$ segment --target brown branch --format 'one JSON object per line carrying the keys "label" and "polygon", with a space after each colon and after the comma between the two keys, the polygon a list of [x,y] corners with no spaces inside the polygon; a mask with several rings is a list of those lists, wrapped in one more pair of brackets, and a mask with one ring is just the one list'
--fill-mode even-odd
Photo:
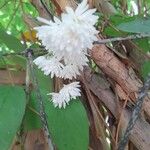
{"label": "brown branch", "polygon": [[[24,147],[25,150],[36,150],[34,149],[38,150],[40,149],[45,150],[49,150],[48,143],[47,145],[45,134],[44,136],[44,131],[41,129],[37,129],[39,130],[32,130],[24,133],[25,138]],[[15,150],[14,148],[13,150]],[[18,150],[17,148],[16,150]]]}
{"label": "brown branch", "polygon": [[[104,123],[105,125],[105,122],[99,110],[97,105],[96,104],[95,100],[91,93],[91,92],[88,87],[86,83],[84,78],[82,78],[82,82],[84,83],[84,88],[86,92],[87,97],[91,108],[92,114],[93,115],[92,118],[93,118],[96,131],[96,136],[99,138],[102,145],[102,149],[108,150],[109,149],[108,142],[107,144],[105,137],[106,139],[105,134],[105,129],[103,125]],[[115,143],[114,141],[113,145]]]}
{"label": "brown branch", "polygon": [[150,88],[150,74],[149,76],[145,83],[144,82],[144,86],[140,89],[140,92],[138,98],[137,98],[135,106],[133,110],[131,118],[129,122],[126,130],[123,137],[122,138],[119,145],[118,150],[124,150],[129,138],[130,133],[131,135],[131,130],[132,130],[140,114],[142,106],[144,99],[148,92]]}
{"label": "brown branch", "polygon": [[[92,57],[95,62],[106,75],[110,78],[117,84],[118,84],[126,96],[129,95],[129,99],[135,102],[139,88],[143,86],[143,85],[139,78],[135,75],[134,71],[132,71],[132,75],[130,72],[131,68],[130,69],[117,58],[105,45],[95,45],[93,49],[92,50]],[[148,117],[149,120],[150,118],[150,101],[148,95],[145,99],[143,106],[143,108]],[[139,149],[143,149],[142,146],[139,145],[138,142],[140,139],[140,137],[136,137],[135,138],[130,138],[130,139]],[[124,100],[124,98],[119,92],[117,93],[120,98],[120,99]],[[149,128],[150,127],[147,121],[145,125]],[[141,124],[140,120],[139,122],[138,120],[137,124]],[[147,144],[149,145],[150,143],[148,142]],[[147,143],[143,143],[143,145],[145,144]],[[146,130],[149,131],[148,129]],[[134,139],[136,138],[136,140]]]}
{"label": "brown branch", "polygon": [[[92,72],[88,69],[84,70],[84,75],[86,83],[88,87],[99,99],[118,121],[119,117],[118,113],[118,107],[116,102],[114,93],[112,92],[108,82],[105,78],[99,75],[93,74],[90,73]],[[149,143],[150,136],[150,132],[147,131],[150,131],[150,126],[147,122],[140,118],[138,118],[138,119],[129,138],[136,147],[140,150],[145,150],[149,149],[149,147],[150,141]],[[131,114],[131,113],[130,109],[125,108],[123,112],[123,114],[121,118],[121,125],[122,131],[126,131],[125,130],[128,124]]]}
{"label": "brown branch", "polygon": [[[136,75],[132,69],[133,68],[129,68],[122,62],[104,45],[95,45],[93,49],[92,48],[91,56],[95,62],[106,75],[110,78],[117,84],[118,84],[126,96],[130,95],[129,96],[129,100],[132,100],[135,104],[136,97],[137,99],[137,94],[139,90],[139,88],[143,86],[143,84],[140,80]],[[150,120],[150,101],[148,96],[147,96],[143,105],[143,108],[146,114],[148,115],[148,116]],[[121,92],[116,93],[119,95],[120,99],[124,99],[120,93]]]}

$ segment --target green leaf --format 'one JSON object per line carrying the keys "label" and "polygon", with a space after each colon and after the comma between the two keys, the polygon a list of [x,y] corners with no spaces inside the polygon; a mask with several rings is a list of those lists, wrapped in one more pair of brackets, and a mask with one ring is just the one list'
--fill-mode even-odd
{"label": "green leaf", "polygon": [[48,120],[49,129],[51,133],[54,143],[55,143],[58,150],[86,150],[88,149],[89,141],[89,132],[88,121],[87,117],[86,112],[79,98],[75,100],[72,100],[68,106],[64,109],[54,108],[53,104],[46,99],[48,98],[45,98],[45,104],[46,112]]}
{"label": "green leaf", "polygon": [[28,131],[30,130],[42,128],[41,122],[40,119],[38,112],[38,102],[35,95],[32,93],[30,97],[29,104],[27,105],[26,112],[24,117],[24,121],[23,123],[24,127],[24,131]]}
{"label": "green leaf", "polygon": [[22,56],[18,55],[10,55],[6,57],[5,56],[5,60],[8,65],[13,65],[18,66],[18,68],[26,69],[26,58]]}
{"label": "green leaf", "polygon": [[113,15],[115,16],[110,16],[109,21],[110,21],[110,25],[105,27],[104,32],[107,36],[115,37],[120,36],[124,36],[126,33],[122,31],[118,30],[119,29],[115,26],[117,26],[122,23],[125,23],[130,21],[135,20],[136,16],[131,17],[123,15]]}
{"label": "green leaf", "polygon": [[22,121],[23,116],[25,111],[26,102],[24,90],[20,87],[16,86],[0,86],[0,148],[1,150],[5,150],[9,149],[9,148]]}
{"label": "green leaf", "polygon": [[147,53],[150,49],[150,43],[148,38],[143,38],[145,39],[138,39],[134,40],[134,41],[138,47],[142,49],[143,52]]}
{"label": "green leaf", "polygon": [[46,91],[47,91],[48,94],[51,90],[52,92],[53,86],[53,80],[49,77],[51,76],[48,76],[44,75],[43,71],[42,71],[36,67],[35,70],[36,75],[38,80],[38,82],[40,89],[42,89]]}
{"label": "green leaf", "polygon": [[118,29],[126,32],[135,33],[150,33],[150,18],[136,18],[135,20],[124,23],[119,24],[117,27]]}
{"label": "green leaf", "polygon": [[0,26],[0,43],[4,43],[8,48],[15,51],[16,52],[18,52],[24,50],[24,46],[19,39],[18,39],[12,35],[7,34],[3,27],[2,26],[1,24]]}
{"label": "green leaf", "polygon": [[[24,119],[24,129],[25,131],[41,128],[42,126],[41,127],[41,122],[38,114],[37,114],[39,110],[38,107],[38,102],[36,98],[35,94],[31,93],[30,99],[29,101],[29,105],[28,103]],[[43,89],[47,91],[45,94],[45,95],[51,91],[52,91],[52,84],[53,86],[52,80],[49,76],[45,76],[41,70],[40,70],[36,67],[35,69],[36,75],[38,79],[40,89]]]}
{"label": "green leaf", "polygon": [[150,72],[150,61],[148,61],[144,63],[142,67],[142,70],[141,70],[143,78],[146,78]]}
{"label": "green leaf", "polygon": [[[52,92],[52,81],[49,76],[44,76],[42,71],[36,70],[36,74],[38,78],[39,84],[40,90],[41,88],[41,93],[43,98],[45,109],[46,114],[48,122],[50,133],[55,144],[58,149],[59,150],[86,150],[88,149],[89,141],[89,128],[87,115],[83,105],[80,100],[81,99],[73,100],[72,100],[66,108],[67,109],[61,109],[55,108],[53,104],[50,101],[49,96],[46,95],[47,93]],[[39,112],[38,108],[38,103],[35,91],[32,94],[32,100],[31,102],[34,109]],[[32,118],[29,119],[30,127],[28,123],[28,129],[32,129],[37,127],[38,123],[37,119],[39,120],[38,115],[34,114],[37,117],[36,122],[36,124],[32,124],[35,122],[32,122]],[[32,114],[34,113],[30,111]]]}
{"label": "green leaf", "polygon": [[41,93],[42,93],[46,111],[46,113],[48,120],[49,129],[53,139],[54,143],[55,143],[58,150],[86,150],[88,149],[89,141],[89,127],[88,120],[85,108],[84,107],[79,98],[76,100],[72,100],[66,108],[64,109],[55,108],[51,101],[50,103],[49,97],[45,94],[52,92],[52,88],[53,84],[52,79],[50,81],[50,77],[42,74],[44,73],[38,70],[37,70],[36,74],[37,73],[39,84],[41,88]]}

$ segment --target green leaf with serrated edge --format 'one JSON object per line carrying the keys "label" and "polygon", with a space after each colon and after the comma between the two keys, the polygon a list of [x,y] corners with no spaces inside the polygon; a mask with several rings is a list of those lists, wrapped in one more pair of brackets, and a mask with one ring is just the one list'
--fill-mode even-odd
{"label": "green leaf with serrated edge", "polygon": [[17,131],[19,128],[21,124],[24,113],[25,112],[26,100],[25,94],[23,88],[22,88],[18,86],[2,86],[1,84],[0,89],[0,149],[3,150],[8,150],[15,136]]}

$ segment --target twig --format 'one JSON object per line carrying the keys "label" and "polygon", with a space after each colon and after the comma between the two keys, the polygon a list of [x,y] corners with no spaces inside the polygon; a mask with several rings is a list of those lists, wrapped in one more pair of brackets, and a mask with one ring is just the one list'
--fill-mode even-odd
{"label": "twig", "polygon": [[35,110],[35,109],[30,106],[27,106],[29,109],[31,111],[35,114],[39,116],[40,118],[40,116],[39,112]]}
{"label": "twig", "polygon": [[136,103],[133,110],[131,118],[129,122],[126,130],[124,135],[121,140],[118,147],[118,150],[124,150],[129,138],[129,136],[140,114],[140,110],[141,110],[144,99],[148,92],[150,88],[150,73],[147,79],[144,84],[144,85],[140,90],[139,95],[137,99]]}
{"label": "twig", "polygon": [[[26,51],[21,51],[23,52],[14,52],[8,53],[0,54],[0,56],[5,56],[16,55],[25,56],[26,55]],[[33,49],[35,55],[40,56],[47,54],[48,52],[41,49],[41,50],[34,49],[36,50]]]}
{"label": "twig", "polygon": [[27,55],[30,65],[30,69],[31,75],[35,89],[37,98],[38,100],[39,106],[40,112],[39,110],[40,117],[43,127],[45,133],[47,137],[48,143],[50,150],[54,150],[54,149],[51,138],[50,133],[48,127],[48,125],[46,115],[44,110],[44,106],[42,97],[40,91],[37,78],[36,77],[36,76],[33,65],[32,53],[33,53],[31,49],[27,49]]}
{"label": "twig", "polygon": [[142,33],[144,34],[140,34],[130,35],[126,37],[119,37],[107,39],[104,39],[94,42],[94,44],[104,44],[117,41],[122,41],[129,40],[138,39],[150,37],[150,33]]}
{"label": "twig", "polygon": [[[132,35],[125,37],[119,37],[107,39],[103,39],[99,41],[95,41],[94,44],[105,44],[111,42],[119,41],[128,40],[137,39],[150,37],[150,33],[146,33],[148,34],[140,34]],[[1,56],[16,55],[20,55],[24,56],[26,53],[26,51],[21,51],[23,52],[14,53],[16,52],[10,53],[1,54]],[[35,53],[36,51],[38,53],[39,51],[39,55],[37,54],[39,56],[46,54],[47,54],[47,51],[40,50],[38,51],[35,49]]]}
{"label": "twig", "polygon": [[26,94],[26,103],[28,104],[30,97],[30,64],[29,60],[27,60],[26,69],[26,80],[25,78],[26,82],[25,90]]}

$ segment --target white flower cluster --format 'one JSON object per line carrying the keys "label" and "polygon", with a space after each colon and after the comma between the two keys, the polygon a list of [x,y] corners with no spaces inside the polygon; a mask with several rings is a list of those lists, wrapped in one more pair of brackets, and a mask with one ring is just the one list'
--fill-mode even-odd
{"label": "white flower cluster", "polygon": [[60,108],[62,107],[65,108],[66,106],[66,104],[68,104],[71,98],[72,99],[76,99],[77,96],[81,96],[79,88],[80,87],[79,82],[73,82],[67,85],[63,85],[65,86],[58,92],[60,93],[51,93],[47,95],[52,95],[52,101],[55,107],[59,106],[58,107]]}
{"label": "white flower cluster", "polygon": [[[46,75],[52,74],[51,75],[52,79],[54,76],[66,79],[71,79],[76,78],[77,75],[80,75],[80,71],[82,71],[84,66],[86,66],[88,62],[87,56],[87,49],[91,49],[93,45],[93,42],[97,40],[96,36],[99,32],[95,29],[94,25],[97,21],[98,17],[92,14],[97,10],[95,9],[89,9],[89,5],[87,4],[87,0],[83,0],[78,6],[75,11],[71,8],[70,7],[66,7],[66,12],[61,14],[61,19],[54,17],[54,22],[46,20],[47,19],[42,18],[38,18],[38,20],[46,24],[35,28],[36,31],[37,29],[37,36],[41,41],[44,46],[45,46],[49,53],[49,54],[45,56],[41,56],[35,59],[34,62],[44,73]],[[73,98],[72,97],[70,93],[70,97],[67,96],[67,100],[63,100],[67,102],[59,102],[59,98],[63,96],[58,96],[58,92],[55,96],[54,92],[52,96],[53,98],[53,102],[55,106],[61,106],[65,107],[66,105],[65,104],[69,102],[69,98]],[[79,95],[78,90],[76,95]],[[74,91],[76,91],[76,87],[75,86]],[[61,94],[62,89],[59,93]],[[73,85],[75,84],[69,84],[71,85],[69,86]],[[63,94],[65,95],[64,91]]]}

